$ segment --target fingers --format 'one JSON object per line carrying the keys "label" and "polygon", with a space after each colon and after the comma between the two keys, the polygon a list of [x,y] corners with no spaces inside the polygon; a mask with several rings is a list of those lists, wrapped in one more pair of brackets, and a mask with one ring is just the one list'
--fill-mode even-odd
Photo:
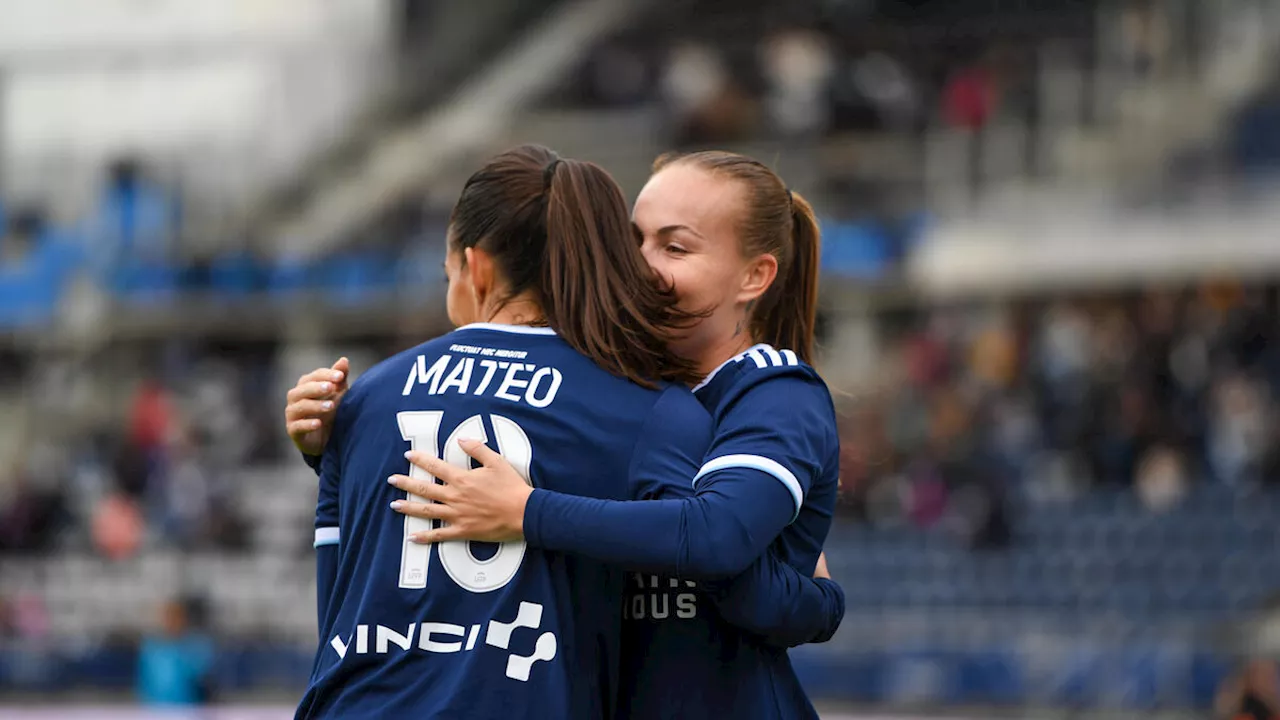
{"label": "fingers", "polygon": [[416,544],[424,545],[449,541],[464,540],[465,531],[456,526],[451,525],[447,525],[442,527],[430,530],[412,534],[409,537],[410,541]]}
{"label": "fingers", "polygon": [[292,403],[306,399],[328,399],[341,390],[336,384],[327,380],[313,380],[302,382],[287,392],[287,402]]}
{"label": "fingers", "polygon": [[469,470],[457,467],[429,454],[416,451],[405,452],[405,458],[413,464],[446,484],[458,483],[464,480]]}
{"label": "fingers", "polygon": [[447,521],[457,516],[456,511],[446,505],[438,503],[427,503],[405,500],[395,500],[390,505],[391,509],[401,514],[412,517],[424,519],[437,519]]}
{"label": "fingers", "polygon": [[301,385],[313,382],[320,382],[325,381],[337,383],[343,381],[346,376],[346,372],[329,368],[318,368],[310,372],[301,376],[296,384]]}
{"label": "fingers", "polygon": [[349,359],[345,356],[338,359],[330,369],[330,379],[334,382],[339,384],[340,389],[345,390],[350,373]]}
{"label": "fingers", "polygon": [[287,422],[287,432],[290,437],[296,438],[304,435],[310,432],[320,429],[322,425],[322,421],[318,419],[303,419]]}
{"label": "fingers", "polygon": [[421,480],[402,475],[394,475],[388,478],[388,483],[399,489],[428,500],[446,503],[454,499],[454,491],[447,486],[439,484],[431,480]]}
{"label": "fingers", "polygon": [[330,400],[296,400],[288,404],[286,408],[286,420],[290,422],[306,419],[317,419],[321,416],[334,410],[336,404]]}
{"label": "fingers", "polygon": [[481,441],[472,439],[464,439],[459,441],[460,447],[471,457],[482,463],[486,467],[493,467],[500,464],[505,464],[506,462],[501,455],[490,448]]}

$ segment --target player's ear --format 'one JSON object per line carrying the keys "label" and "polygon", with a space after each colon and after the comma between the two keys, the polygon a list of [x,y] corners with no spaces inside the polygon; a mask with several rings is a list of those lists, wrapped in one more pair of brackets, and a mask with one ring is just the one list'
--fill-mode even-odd
{"label": "player's ear", "polygon": [[738,303],[746,303],[756,300],[766,292],[776,278],[778,271],[778,265],[777,258],[768,253],[762,253],[748,262],[744,267],[740,289],[737,299]]}
{"label": "player's ear", "polygon": [[464,248],[465,267],[464,271],[468,276],[477,308],[482,308],[492,292],[494,283],[494,263],[488,253],[474,247]]}

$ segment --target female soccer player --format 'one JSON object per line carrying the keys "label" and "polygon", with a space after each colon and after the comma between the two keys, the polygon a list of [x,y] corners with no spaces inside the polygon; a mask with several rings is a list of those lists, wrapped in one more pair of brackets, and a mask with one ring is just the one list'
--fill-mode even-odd
{"label": "female soccer player", "polygon": [[455,443],[459,437],[490,438],[526,482],[575,495],[620,499],[656,496],[662,478],[695,471],[710,439],[710,417],[685,387],[657,382],[692,378],[692,366],[665,349],[682,316],[670,294],[659,289],[630,235],[625,199],[610,176],[593,164],[559,158],[542,148],[524,147],[499,155],[469,179],[453,211],[448,233],[448,315],[460,329],[379,363],[352,385],[339,406],[322,459],[316,529],[320,647],[297,718],[596,718],[612,716],[617,693],[623,570],[591,559],[532,549],[518,541],[485,548],[466,543],[415,545],[407,537],[427,524],[391,513],[387,504],[403,496],[386,479],[409,468],[404,451],[438,453],[453,462],[468,462]]}
{"label": "female soccer player", "polygon": [[[766,562],[779,557],[810,573],[815,567],[834,501],[836,444],[830,399],[820,379],[802,361],[809,357],[816,299],[817,227],[808,204],[788,191],[772,171],[745,157],[721,153],[704,153],[660,162],[636,205],[634,220],[649,263],[672,283],[685,306],[707,317],[675,343],[676,352],[695,361],[706,378],[696,391],[718,421],[717,441],[699,472],[675,478],[687,487],[696,474],[698,493],[690,503],[583,505],[581,499],[540,492],[531,497],[498,482],[485,488],[420,458],[453,484],[421,489],[449,505],[402,504],[402,511],[417,517],[446,517],[452,524],[439,531],[459,538],[527,533],[531,541],[631,566],[692,577],[729,576],[741,570],[769,547],[766,557],[737,580],[696,593],[682,582],[640,577],[627,604],[632,641],[624,650],[623,717],[700,717],[714,712],[751,717],[814,716],[780,647],[829,638],[843,610],[835,584],[804,584],[787,565]],[[301,407],[291,415],[294,438],[322,429],[316,407]],[[498,474],[480,481],[501,480],[502,467],[477,446],[468,447]],[[783,588],[765,603],[746,588],[770,584]],[[761,338],[795,349],[780,352],[754,343]],[[536,526],[570,524],[542,532]]]}
{"label": "female soccer player", "polygon": [[[487,467],[470,473],[424,456],[414,462],[446,483],[427,488],[409,477],[396,478],[397,487],[422,494],[436,503],[402,502],[399,510],[412,517],[445,520],[445,526],[420,533],[417,542],[526,538],[529,544],[657,572],[674,572],[677,577],[733,576],[766,551],[807,574],[813,572],[830,525],[837,487],[838,447],[833,406],[826,386],[810,366],[816,310],[819,233],[812,209],[771,171],[752,159],[728,153],[706,152],[660,160],[634,208],[633,221],[649,264],[673,286],[684,308],[706,316],[672,345],[676,353],[696,363],[703,378],[694,392],[716,421],[715,438],[698,472],[681,480],[695,487],[692,499],[638,503],[599,500],[530,489],[518,480],[501,458],[474,441],[463,447]],[[698,607],[686,618],[645,615],[627,624],[620,716],[633,718],[711,717],[760,718],[817,717],[783,651],[770,648]],[[662,581],[632,592],[632,597],[665,592]],[[730,587],[713,587],[712,594],[735,591]]]}

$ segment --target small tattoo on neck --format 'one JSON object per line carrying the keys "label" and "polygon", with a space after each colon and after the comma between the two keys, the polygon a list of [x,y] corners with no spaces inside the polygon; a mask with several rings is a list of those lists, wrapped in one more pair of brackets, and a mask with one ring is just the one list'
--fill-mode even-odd
{"label": "small tattoo on neck", "polygon": [[756,300],[751,300],[746,303],[744,311],[747,318],[739,319],[736,325],[734,336],[740,335],[743,332],[746,319],[750,317],[756,303]]}

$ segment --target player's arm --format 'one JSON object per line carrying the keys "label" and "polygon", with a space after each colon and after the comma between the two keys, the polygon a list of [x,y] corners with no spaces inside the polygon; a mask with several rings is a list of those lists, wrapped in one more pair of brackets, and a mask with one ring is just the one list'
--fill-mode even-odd
{"label": "player's arm", "polygon": [[337,448],[332,445],[322,454],[315,529],[317,619],[318,626],[323,628],[333,594],[337,584],[339,557],[340,529],[338,519],[338,487],[340,474]]}
{"label": "player's arm", "polygon": [[691,482],[695,493],[690,498],[639,503],[616,503],[535,491],[529,498],[524,517],[524,533],[531,544],[549,549],[580,553],[628,567],[698,579],[728,578],[740,574],[755,562],[798,513],[811,482],[822,474],[821,458],[826,457],[826,426],[832,422],[829,395],[819,380],[796,373],[776,375],[743,389],[722,411],[711,449]]}
{"label": "player's arm", "polygon": [[844,616],[845,600],[842,588],[829,578],[809,578],[771,552],[767,552],[742,574],[730,581],[712,584],[704,589],[713,600],[722,618],[732,625],[758,636],[764,643],[779,648],[789,648],[808,643],[819,643],[829,641],[838,628]]}
{"label": "player's arm", "polygon": [[[844,612],[844,596],[841,587],[829,579],[809,577],[767,550],[744,573],[730,580],[707,584],[704,589],[715,603],[723,619],[735,626],[757,636],[765,643],[780,649],[829,640],[841,622]],[[660,398],[633,455],[633,498],[684,499],[693,493],[693,484],[684,480],[669,482],[673,478],[687,478],[696,475],[707,448],[713,439],[710,422],[695,399],[686,393],[668,393]]]}
{"label": "player's arm", "polygon": [[317,601],[317,622],[322,632],[336,591],[340,553],[341,538],[339,504],[339,486],[341,478],[343,449],[347,431],[358,406],[354,399],[345,402],[333,418],[332,436],[328,438],[319,463],[319,488],[316,513],[315,534]]}
{"label": "player's arm", "polygon": [[[500,456],[479,443],[462,443],[465,450],[486,466],[467,472],[421,454],[413,454],[412,461],[447,484],[440,486],[397,475],[391,483],[437,503],[400,503],[392,507],[411,516],[444,519],[449,525],[415,535],[417,542],[439,542],[452,539],[507,540],[524,536],[533,546],[578,554],[635,569],[701,579],[733,577],[747,569],[796,516],[808,486],[821,472],[820,463],[810,458],[826,457],[805,446],[813,443],[806,435],[814,420],[814,403],[827,409],[816,413],[819,423],[832,423],[826,388],[805,378],[782,376],[767,382],[770,392],[745,392],[722,416],[708,458],[692,478],[662,477],[654,480],[666,483],[693,482],[695,495],[687,499],[629,502],[577,497],[529,488]],[[662,425],[662,443],[678,443],[689,430],[674,418]]]}

